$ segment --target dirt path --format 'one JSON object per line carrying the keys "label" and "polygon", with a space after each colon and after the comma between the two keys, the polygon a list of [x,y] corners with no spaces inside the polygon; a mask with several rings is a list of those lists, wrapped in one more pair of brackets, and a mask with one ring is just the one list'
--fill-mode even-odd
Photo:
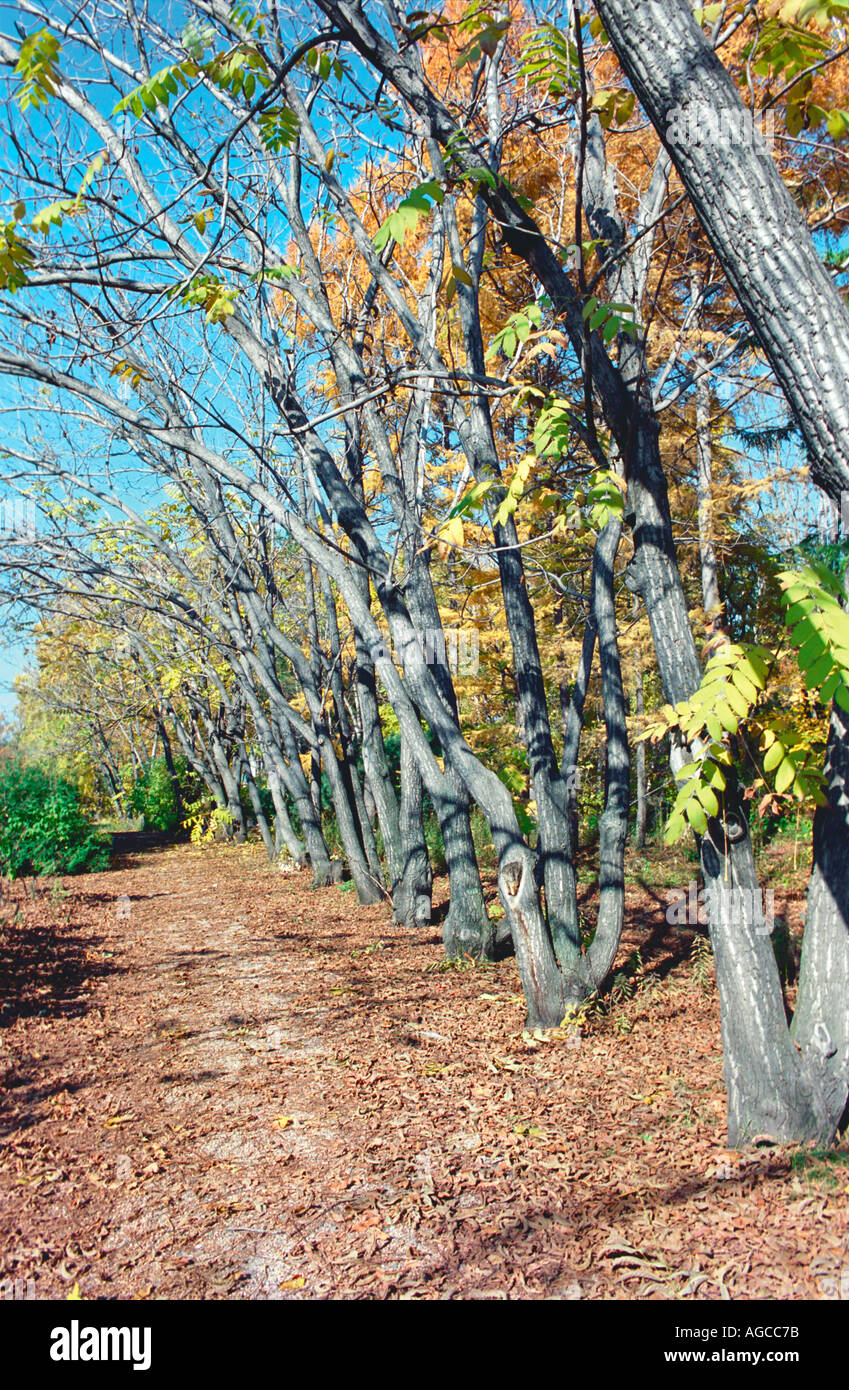
{"label": "dirt path", "polygon": [[512,1297],[816,1297],[849,1295],[848,1154],[825,1160],[772,1150],[742,1158],[723,1149],[723,1104],[715,993],[700,986],[677,941],[649,928],[649,903],[635,901],[625,954],[641,944],[638,988],[576,1036],[540,1043],[523,1037],[515,966],[444,970],[435,929],[415,935],[393,930],[383,908],[361,909],[344,889],[309,890],[306,878],[270,871],[257,849],[181,847],[129,857],[110,873],[75,880],[31,903],[19,886],[0,926],[0,1276],[41,1297],[65,1297],[76,1283],[83,1298]]}

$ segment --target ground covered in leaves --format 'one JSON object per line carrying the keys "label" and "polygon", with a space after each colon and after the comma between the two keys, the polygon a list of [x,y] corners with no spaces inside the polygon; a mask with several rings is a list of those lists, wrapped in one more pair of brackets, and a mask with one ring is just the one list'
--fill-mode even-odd
{"label": "ground covered in leaves", "polygon": [[124,856],[109,873],[8,890],[0,908],[0,1280],[28,1296],[100,1298],[849,1298],[849,1151],[822,1155],[770,1148],[743,1155],[726,1151],[717,999],[708,954],[691,928],[669,927],[663,887],[648,886],[641,859],[632,861],[628,927],[614,990],[584,1025],[543,1040],[525,1035],[516,966],[445,968],[436,927],[413,934],[392,927],[385,908],[361,909],[346,886],[311,891],[308,876],[272,870],[257,847],[177,847]]}

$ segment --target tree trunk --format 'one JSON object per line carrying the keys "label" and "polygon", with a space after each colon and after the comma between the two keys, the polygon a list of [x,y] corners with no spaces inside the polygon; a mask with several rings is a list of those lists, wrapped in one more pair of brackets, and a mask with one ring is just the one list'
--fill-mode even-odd
{"label": "tree trunk", "polygon": [[[766,146],[743,105],[734,81],[710,46],[685,0],[597,0],[596,8],[624,70],[676,168],[705,231],[799,423],[810,455],[813,479],[838,503],[849,482],[849,313]],[[713,129],[730,132],[721,146],[692,137],[709,120]]]}
{"label": "tree trunk", "polygon": [[246,746],[243,741],[241,748],[242,761],[245,771],[245,780],[249,796],[255,815],[257,825],[266,848],[269,860],[273,860],[275,856],[275,843],[262,806],[261,798],[252,773]]}
{"label": "tree trunk", "polygon": [[362,731],[362,746],[363,765],[368,789],[373,799],[383,842],[390,888],[393,897],[403,872],[403,862],[398,801],[387,762],[375,686],[374,670],[361,643],[357,644],[356,692]]}
{"label": "tree trunk", "polygon": [[[581,653],[571,694],[564,714],[564,745],[561,772],[567,788],[573,847],[577,848],[579,840],[579,794],[580,786],[579,753],[585,703],[591,675],[597,635],[596,623],[591,601],[586,621]],[[561,692],[561,700],[565,703],[565,696]]]}
{"label": "tree trunk", "polygon": [[[647,785],[645,740],[641,739],[636,745],[635,753],[636,769],[636,789],[635,848],[644,849],[647,824]],[[644,682],[641,651],[635,641],[634,655],[635,713],[639,721],[644,713]],[[632,604],[632,618],[636,621],[639,610],[639,602],[635,595]]]}
{"label": "tree trunk", "polygon": [[382,901],[385,897],[383,886],[370,871],[359,837],[356,819],[333,744],[327,729],[321,724],[314,728],[320,747],[322,765],[329,784],[337,824],[344,851],[360,903],[366,905]]}
{"label": "tree trunk", "polygon": [[[808,449],[812,476],[839,507],[849,488],[849,314],[764,143],[747,118],[737,90],[683,0],[597,0],[598,11],[624,69],[676,167],[703,226],[795,414]],[[840,816],[849,796],[849,730],[841,711],[834,711],[829,739],[829,807],[818,814],[806,932],[814,935],[809,947],[802,1018],[795,1031],[807,1039],[821,1022],[820,1042],[828,1050],[829,1095],[817,1097],[819,1134],[827,1134],[832,1110],[846,1090],[849,1067],[840,1043],[847,1024],[835,1022],[835,1034],[816,1013],[814,1000],[830,996],[829,978],[817,972],[834,964],[839,990],[845,967],[845,936],[849,919],[849,881],[832,848],[846,838]],[[812,1124],[808,1099],[799,1097],[797,1129],[785,1107],[793,1098],[776,1095],[777,1137],[807,1138]],[[719,149],[692,136],[706,116],[717,129],[738,133]],[[752,1078],[752,1116],[739,1119],[741,1132],[755,1124],[760,1082]],[[764,953],[764,983],[772,971]],[[742,1019],[723,1027],[742,1029]]]}
{"label": "tree trunk", "polygon": [[308,860],[304,844],[299,840],[292,825],[285,799],[285,794],[280,777],[275,768],[266,759],[266,777],[269,790],[275,810],[274,827],[274,857],[278,858],[285,848],[298,866],[304,866]]}
{"label": "tree trunk", "polygon": [[[740,1147],[764,1137],[780,1142],[829,1141],[824,1107],[790,1038],[779,976],[762,905],[760,888],[752,861],[745,818],[738,821],[739,840],[729,840],[727,832],[732,819],[727,808],[724,827],[711,820],[701,850],[711,941],[715,962],[720,1004],[724,1073],[728,1094],[728,1138],[730,1147]],[[733,795],[732,778],[728,780],[726,803]]]}
{"label": "tree trunk", "polygon": [[[846,1110],[849,1093],[849,893],[849,799],[845,793],[849,782],[849,714],[833,705],[825,769],[828,804],[816,810],[813,829],[813,870],[809,886],[796,1011],[791,1032],[820,1088],[828,1122],[835,1130],[849,1120]],[[824,1141],[831,1142],[833,1131]]]}
{"label": "tree trunk", "polygon": [[399,828],[402,851],[402,868],[393,898],[393,919],[401,925],[408,927],[420,927],[428,923],[431,917],[431,895],[433,876],[429,861],[422,820],[422,778],[409,738],[401,735],[401,786]]}
{"label": "tree trunk", "polygon": [[183,822],[183,806],[181,789],[174,762],[171,744],[163,719],[158,714],[157,719],[157,727],[163,746],[163,753],[172,787],[177,815],[179,824]]}
{"label": "tree trunk", "polygon": [[332,881],[330,858],[322,830],[320,814],[316,813],[315,805],[302,767],[294,733],[282,713],[277,720],[281,743],[286,755],[278,770],[284,785],[290,793],[301,824],[301,829],[313,872],[313,887],[325,886]]}
{"label": "tree trunk", "polygon": [[231,833],[236,842],[243,843],[246,836],[243,816],[239,794],[239,784],[231,769],[224,749],[217,735],[213,732],[210,739],[210,745],[226,800],[226,807],[231,819]]}
{"label": "tree trunk", "polygon": [[714,536],[713,507],[712,445],[710,423],[710,394],[706,360],[697,356],[695,365],[700,373],[696,389],[696,424],[698,527],[703,603],[708,625],[708,635],[712,634],[721,620],[721,606]]}
{"label": "tree trunk", "polygon": [[[481,959],[492,959],[495,951],[495,933],[486,909],[471,829],[469,788],[451,759],[447,746],[443,745],[445,753],[445,775],[438,789],[429,786],[433,807],[440,825],[449,880],[449,909],[442,925],[442,935],[447,957],[451,959],[466,955]],[[434,640],[443,629],[426,556],[412,549],[408,555],[409,577],[408,597],[410,615],[416,626],[416,636],[410,642],[407,664],[415,671],[420,665],[429,666],[422,639],[429,633],[434,638],[432,658],[428,669],[438,692],[441,716],[449,720],[453,731],[460,733],[458,705],[443,642],[441,646]]]}
{"label": "tree trunk", "polygon": [[[607,523],[595,545],[593,563],[593,618],[597,631],[606,735],[605,802],[599,825],[599,903],[596,930],[592,943],[583,960],[584,994],[597,990],[612,968],[619,946],[624,918],[625,895],[624,856],[627,836],[630,787],[630,765],[625,708],[625,700],[617,638],[614,568],[621,532],[621,521],[613,520]],[[575,986],[567,982],[567,995],[576,999]]]}

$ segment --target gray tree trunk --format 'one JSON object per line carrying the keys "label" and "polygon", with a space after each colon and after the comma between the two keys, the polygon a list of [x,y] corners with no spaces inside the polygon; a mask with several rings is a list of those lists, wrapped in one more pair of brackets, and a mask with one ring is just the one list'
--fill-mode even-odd
{"label": "gray tree trunk", "polygon": [[268,854],[269,859],[273,860],[275,856],[275,843],[263,809],[261,799],[251,770],[247,749],[243,741],[240,748],[245,781],[252,807],[256,818],[256,822]]}
{"label": "gray tree trunk", "polygon": [[393,898],[393,919],[401,925],[408,927],[421,927],[430,921],[433,874],[430,866],[422,819],[423,792],[421,775],[410,740],[402,734],[401,743],[401,788],[399,826],[402,855],[401,871]]}
{"label": "gray tree trunk", "polygon": [[707,363],[703,358],[696,358],[696,365],[701,374],[696,387],[696,427],[698,526],[703,604],[708,622],[708,632],[711,633],[721,620],[721,608],[713,520],[713,479],[712,462],[713,456],[710,423],[710,399]]}
{"label": "gray tree trunk", "polygon": [[[849,313],[813,242],[801,212],[791,196],[761,136],[748,117],[735,84],[694,19],[691,5],[682,0],[598,0],[596,8],[625,73],[669,154],[706,233],[797,418],[810,454],[813,479],[838,503],[849,482]],[[713,131],[729,132],[719,143],[693,139],[690,134],[708,121]]]}
{"label": "gray tree trunk", "polygon": [[[645,741],[641,739],[635,746],[635,772],[636,808],[634,841],[636,848],[642,849],[645,844],[647,821],[647,778]],[[635,641],[634,655],[635,714],[640,721],[645,709],[644,680],[641,654],[638,645]],[[639,604],[635,595],[632,604],[632,618],[636,621],[639,611]]]}
{"label": "gray tree trunk", "polygon": [[[839,506],[849,491],[849,313],[762,138],[747,119],[734,82],[712,50],[685,0],[597,0],[597,9],[621,63],[676,168],[704,228],[799,423],[810,456],[812,477]],[[814,865],[806,927],[813,935],[802,1031],[815,1027],[809,997],[828,994],[828,979],[812,975],[816,967],[844,959],[849,921],[849,876],[836,870],[833,848],[842,835],[840,810],[849,797],[849,731],[841,711],[832,718],[829,747],[829,810],[815,818]],[[829,1075],[843,1074],[825,1096],[815,1077],[813,1102],[809,1100],[810,1072],[793,1096],[785,1087],[794,1063],[798,1073],[813,1057],[791,1055],[775,1096],[776,1136],[806,1138],[813,1131],[828,1143],[843,1112],[849,1084],[849,1066],[839,1044],[846,1022],[827,1035],[838,1040],[829,1058]],[[757,1070],[756,1009],[731,1020],[734,993],[744,989],[736,1004],[745,1011],[753,1001],[745,998],[745,980],[731,980],[734,969],[754,965],[756,956],[734,962],[735,941],[719,954],[730,962],[723,1028],[729,1034],[749,1034],[739,1040],[740,1063]],[[770,1029],[770,1055],[785,1055],[783,1017],[758,1020]],[[743,1134],[757,1123],[760,1081],[752,1076],[752,1109],[741,1109],[738,1127]],[[691,137],[705,119],[729,135],[720,148]],[[755,987],[761,996],[772,966],[762,951],[761,975]],[[791,1109],[798,1104],[796,1130]]]}

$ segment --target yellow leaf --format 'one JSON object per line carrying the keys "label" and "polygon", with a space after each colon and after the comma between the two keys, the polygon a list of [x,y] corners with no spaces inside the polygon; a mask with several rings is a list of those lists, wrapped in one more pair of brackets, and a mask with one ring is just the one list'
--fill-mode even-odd
{"label": "yellow leaf", "polygon": [[293,1118],[285,1115],[278,1115],[273,1122],[274,1127],[276,1127],[282,1130],[286,1128],[291,1124],[294,1123]]}
{"label": "yellow leaf", "polygon": [[439,533],[439,549],[440,557],[444,558],[450,547],[462,547],[465,542],[465,533],[462,518],[458,516],[450,519],[442,528]]}
{"label": "yellow leaf", "polygon": [[80,1291],[78,1283],[75,1283],[72,1289],[67,1296],[67,1301],[82,1301],[82,1297]]}
{"label": "yellow leaf", "polygon": [[300,1276],[293,1279],[281,1282],[278,1287],[284,1291],[295,1290],[305,1287],[305,1278]]}

